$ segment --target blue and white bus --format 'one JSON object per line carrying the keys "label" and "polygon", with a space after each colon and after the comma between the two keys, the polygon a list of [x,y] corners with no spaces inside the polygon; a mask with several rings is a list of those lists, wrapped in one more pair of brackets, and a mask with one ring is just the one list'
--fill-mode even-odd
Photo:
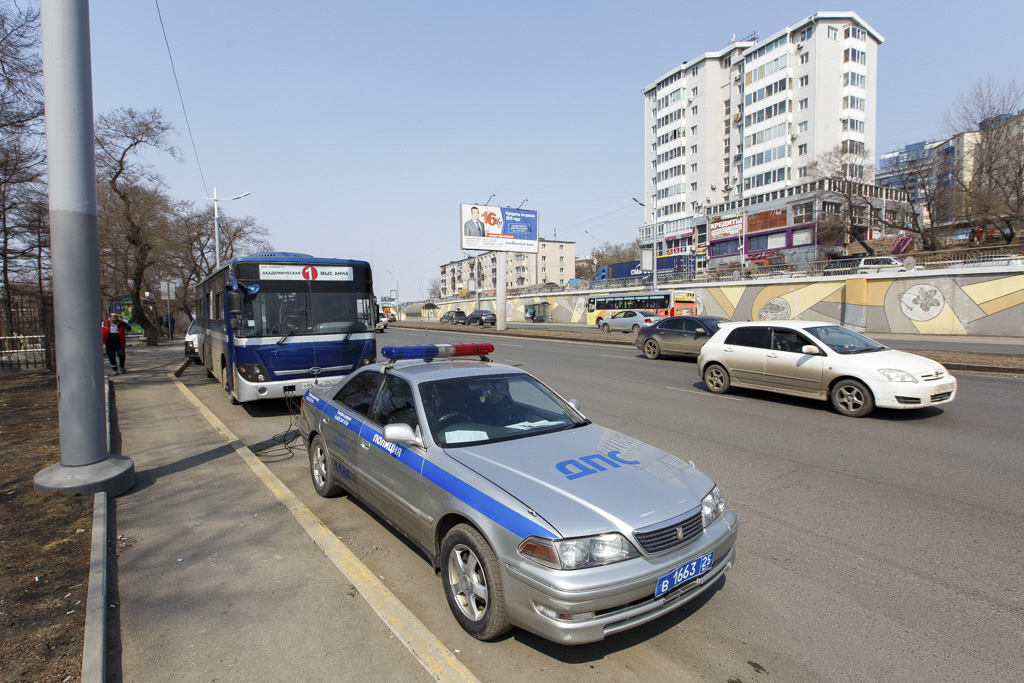
{"label": "blue and white bus", "polygon": [[196,304],[199,354],[209,376],[217,378],[235,403],[297,395],[316,384],[331,384],[361,365],[376,361],[375,327],[377,319],[370,265],[366,261],[320,258],[298,253],[276,252],[235,258],[198,284]]}

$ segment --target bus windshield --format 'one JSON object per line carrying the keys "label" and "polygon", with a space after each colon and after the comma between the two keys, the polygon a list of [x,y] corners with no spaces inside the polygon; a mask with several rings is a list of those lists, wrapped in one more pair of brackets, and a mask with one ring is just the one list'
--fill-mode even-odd
{"label": "bus windshield", "polygon": [[287,282],[262,281],[255,296],[245,296],[241,328],[235,334],[241,337],[288,336],[342,334],[365,332],[374,328],[374,309],[371,292],[366,289],[366,285],[347,282],[328,282],[298,285]]}

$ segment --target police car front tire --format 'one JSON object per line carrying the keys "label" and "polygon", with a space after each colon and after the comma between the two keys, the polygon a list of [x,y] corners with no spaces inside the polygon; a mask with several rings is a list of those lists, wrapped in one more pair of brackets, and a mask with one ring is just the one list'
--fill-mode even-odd
{"label": "police car front tire", "polygon": [[317,494],[323,497],[333,497],[342,493],[342,489],[335,479],[330,464],[326,447],[321,437],[317,434],[312,440],[309,447],[309,463],[312,482]]}
{"label": "police car front tire", "polygon": [[493,550],[479,532],[470,525],[461,524],[452,528],[445,537],[442,546],[441,571],[445,595],[454,616],[463,629],[478,640],[487,641],[498,637],[510,629],[506,612],[499,564]]}

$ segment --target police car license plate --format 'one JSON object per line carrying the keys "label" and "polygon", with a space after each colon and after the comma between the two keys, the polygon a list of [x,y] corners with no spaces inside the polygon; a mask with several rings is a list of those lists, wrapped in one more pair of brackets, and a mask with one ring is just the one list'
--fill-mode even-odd
{"label": "police car license plate", "polygon": [[709,571],[713,564],[713,551],[695,559],[658,579],[655,594],[656,598],[686,582]]}

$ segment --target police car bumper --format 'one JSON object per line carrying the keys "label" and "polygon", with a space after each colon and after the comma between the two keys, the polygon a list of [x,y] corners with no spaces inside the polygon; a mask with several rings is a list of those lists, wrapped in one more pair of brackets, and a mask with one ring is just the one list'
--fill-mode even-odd
{"label": "police car bumper", "polygon": [[[509,619],[513,624],[551,640],[565,644],[581,644],[599,641],[610,635],[644,624],[678,608],[700,595],[716,583],[736,561],[735,543],[738,530],[738,520],[734,511],[730,509],[704,532],[699,540],[675,551],[654,557],[645,557],[602,567],[571,571],[550,570],[540,567],[503,564],[503,586]],[[713,563],[709,570],[659,596],[655,596],[658,579],[690,562],[713,551]]]}

